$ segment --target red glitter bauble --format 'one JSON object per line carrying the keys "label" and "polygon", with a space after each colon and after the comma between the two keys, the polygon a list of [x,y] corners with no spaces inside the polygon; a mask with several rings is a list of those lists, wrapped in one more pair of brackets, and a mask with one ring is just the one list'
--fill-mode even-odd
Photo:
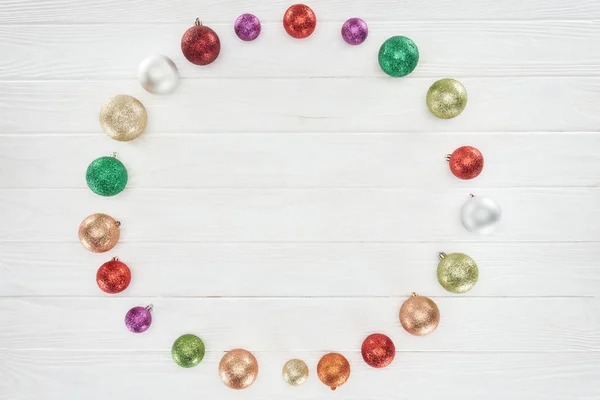
{"label": "red glitter bauble", "polygon": [[303,4],[296,4],[288,8],[284,14],[283,21],[283,25],[287,33],[291,36],[297,39],[302,39],[311,35],[314,31],[316,27],[316,16],[311,8]]}
{"label": "red glitter bauble", "polygon": [[131,272],[127,265],[116,258],[113,259],[105,263],[98,269],[96,278],[99,288],[104,292],[112,294],[119,293],[126,289],[129,285],[131,280]]}
{"label": "red glitter bauble", "polygon": [[457,149],[450,155],[448,159],[451,172],[457,177],[464,180],[472,179],[478,176],[482,172],[484,165],[484,160],[483,156],[479,150],[470,146],[464,146]]}
{"label": "red glitter bauble", "polygon": [[218,35],[210,28],[201,25],[197,19],[196,26],[188,29],[184,34],[181,41],[181,48],[183,53],[187,60],[197,65],[206,65],[211,63],[216,60],[220,52],[220,41]]}
{"label": "red glitter bauble", "polygon": [[370,366],[376,368],[382,368],[391,364],[395,356],[395,346],[392,340],[387,335],[376,333],[368,336],[363,342],[361,350],[364,361]]}

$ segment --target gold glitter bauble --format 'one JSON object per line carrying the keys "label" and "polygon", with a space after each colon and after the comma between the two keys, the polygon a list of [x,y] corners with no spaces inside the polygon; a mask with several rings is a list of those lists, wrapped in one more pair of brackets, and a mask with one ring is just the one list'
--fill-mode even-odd
{"label": "gold glitter bauble", "polygon": [[471,257],[461,253],[454,253],[447,255],[444,253],[440,253],[439,256],[440,261],[437,268],[437,275],[439,283],[448,291],[454,293],[465,293],[472,289],[478,281],[478,266]]}
{"label": "gold glitter bauble", "polygon": [[435,116],[442,119],[450,119],[455,117],[462,113],[467,104],[467,92],[464,86],[457,80],[446,78],[435,82],[430,88],[427,94],[427,105],[431,113]]}
{"label": "gold glitter bauble", "polygon": [[317,366],[317,372],[319,379],[333,390],[342,385],[347,381],[350,375],[350,365],[347,359],[343,355],[336,353],[329,353],[322,357]]}
{"label": "gold glitter bauble", "polygon": [[113,139],[120,141],[130,141],[141,135],[145,130],[147,123],[147,113],[145,108],[141,102],[132,96],[126,95],[116,95],[110,99],[101,107],[99,120],[102,128],[107,135]]}
{"label": "gold glitter bauble", "polygon": [[420,296],[415,293],[413,293],[412,297],[406,300],[400,308],[399,317],[401,324],[406,331],[411,334],[417,336],[425,336],[431,334],[438,326],[440,319],[440,313],[436,304],[430,299],[424,296]]}
{"label": "gold glitter bauble", "polygon": [[96,253],[102,253],[111,250],[118,242],[120,235],[120,223],[110,216],[101,213],[91,215],[84,219],[79,228],[78,234],[80,241],[85,248]]}
{"label": "gold glitter bauble", "polygon": [[307,365],[304,361],[297,359],[292,359],[287,362],[284,366],[282,371],[284,380],[291,386],[299,386],[306,382],[307,378],[308,380],[309,370]]}
{"label": "gold glitter bauble", "polygon": [[225,354],[221,360],[219,366],[219,375],[224,384],[230,388],[238,390],[246,388],[252,384],[256,380],[258,373],[258,363],[253,354],[246,350],[242,349],[234,349]]}

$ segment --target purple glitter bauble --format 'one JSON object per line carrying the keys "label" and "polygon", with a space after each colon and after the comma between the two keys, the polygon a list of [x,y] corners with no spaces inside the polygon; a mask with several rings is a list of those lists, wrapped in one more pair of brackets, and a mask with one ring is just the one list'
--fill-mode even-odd
{"label": "purple glitter bauble", "polygon": [[125,317],[125,323],[127,328],[132,332],[137,333],[141,333],[145,331],[150,327],[152,320],[151,312],[152,306],[146,307],[135,307],[129,310]]}
{"label": "purple glitter bauble", "polygon": [[354,45],[358,45],[363,43],[366,39],[368,35],[368,27],[365,21],[359,18],[351,18],[346,21],[343,25],[341,31],[343,39],[349,44]]}
{"label": "purple glitter bauble", "polygon": [[246,41],[250,41],[254,40],[258,37],[261,32],[261,24],[259,19],[255,15],[251,14],[243,14],[237,18],[234,24],[234,29],[237,36],[242,40]]}

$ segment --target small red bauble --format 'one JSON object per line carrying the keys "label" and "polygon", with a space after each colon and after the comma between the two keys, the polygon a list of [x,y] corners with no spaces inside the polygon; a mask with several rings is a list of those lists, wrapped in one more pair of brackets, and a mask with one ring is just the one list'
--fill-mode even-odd
{"label": "small red bauble", "polygon": [[361,350],[364,361],[370,366],[376,368],[382,368],[391,364],[395,356],[395,346],[392,340],[387,335],[377,333],[368,336],[363,342]]}
{"label": "small red bauble", "polygon": [[479,150],[470,146],[464,146],[455,150],[452,154],[448,156],[449,166],[452,173],[457,177],[464,180],[472,179],[478,176],[482,172],[484,165],[484,160],[483,156]]}
{"label": "small red bauble", "polygon": [[98,269],[96,277],[97,283],[100,289],[105,292],[112,294],[119,293],[126,289],[129,285],[131,280],[131,272],[127,265],[116,258],[113,259],[105,263]]}
{"label": "small red bauble", "polygon": [[314,31],[316,27],[316,16],[312,9],[306,5],[302,4],[296,4],[288,8],[284,14],[283,21],[283,25],[287,33],[291,36],[297,39],[302,39],[311,35]]}
{"label": "small red bauble", "polygon": [[194,27],[188,29],[184,34],[181,41],[181,48],[183,53],[187,60],[197,65],[206,65],[211,63],[216,60],[220,52],[220,41],[218,35],[210,28],[202,26],[201,22],[197,19]]}

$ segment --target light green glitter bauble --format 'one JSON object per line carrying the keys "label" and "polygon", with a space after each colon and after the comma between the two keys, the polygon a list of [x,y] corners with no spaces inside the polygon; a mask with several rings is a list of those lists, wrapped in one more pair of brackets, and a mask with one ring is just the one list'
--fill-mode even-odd
{"label": "light green glitter bauble", "polygon": [[402,36],[395,36],[386,40],[382,45],[379,51],[378,60],[382,70],[392,77],[401,77],[410,74],[416,67],[419,60],[419,52],[416,44],[409,38]]}
{"label": "light green glitter bauble", "polygon": [[439,253],[440,260],[437,269],[437,275],[439,283],[448,291],[454,293],[464,293],[469,291],[474,287],[478,280],[478,267],[474,260],[467,255],[460,253],[454,253],[447,255],[444,253]]}
{"label": "light green glitter bauble", "polygon": [[427,95],[427,105],[431,113],[435,116],[442,119],[450,119],[455,117],[462,113],[467,104],[467,92],[464,86],[459,81],[448,78],[447,78],[436,81],[429,89]]}
{"label": "light green glitter bauble", "polygon": [[106,156],[94,160],[89,166],[86,173],[86,180],[89,187],[93,192],[102,196],[113,196],[123,191],[126,186],[128,179],[127,171],[123,164],[113,156]]}
{"label": "light green glitter bauble", "polygon": [[174,343],[172,347],[172,357],[176,364],[184,368],[189,368],[194,367],[200,363],[204,357],[205,353],[205,346],[202,340],[198,337],[192,334],[186,334],[179,337]]}

